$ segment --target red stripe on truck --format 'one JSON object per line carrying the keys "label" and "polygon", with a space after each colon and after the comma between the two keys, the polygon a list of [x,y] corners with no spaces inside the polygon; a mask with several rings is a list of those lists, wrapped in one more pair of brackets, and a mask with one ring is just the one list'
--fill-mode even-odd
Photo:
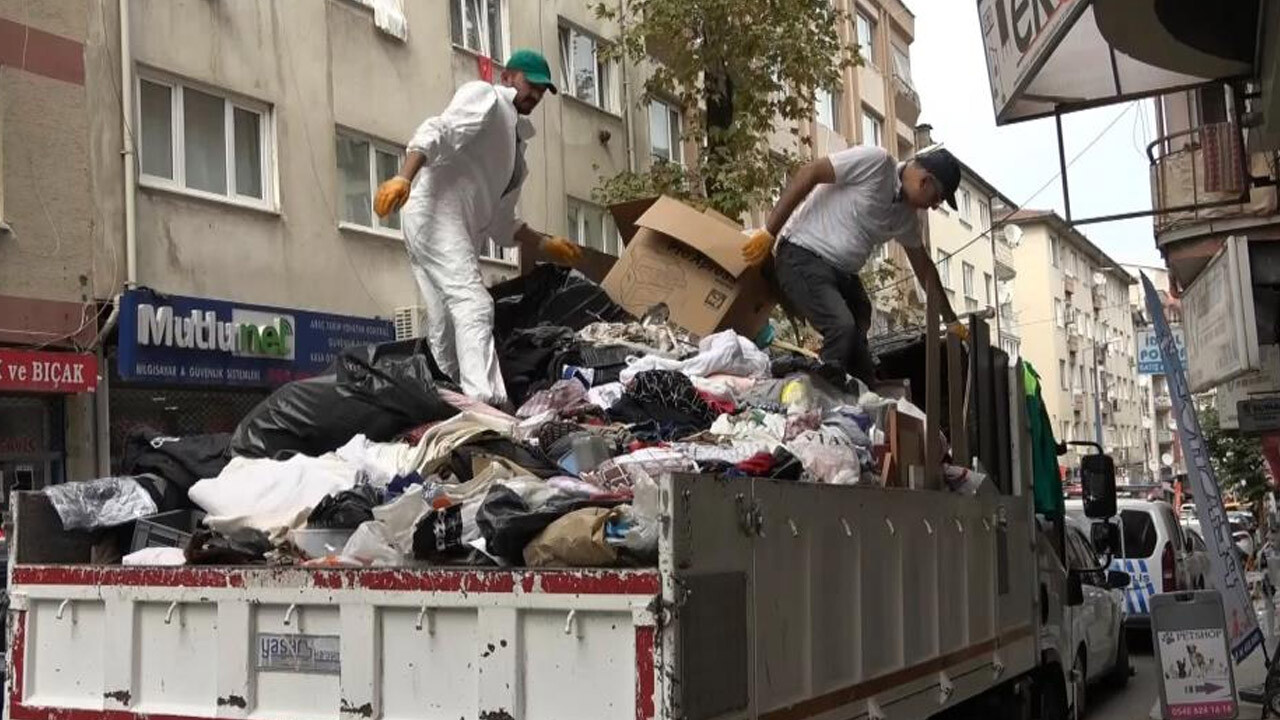
{"label": "red stripe on truck", "polygon": [[298,586],[305,588],[432,592],[501,593],[517,592],[556,595],[657,595],[662,584],[657,571],[611,570],[562,570],[530,571],[431,569],[282,568],[148,567],[18,565],[13,570],[14,585],[162,587],[227,588]]}
{"label": "red stripe on truck", "polygon": [[635,689],[636,693],[636,720],[650,720],[654,717],[655,701],[654,695],[655,685],[655,650],[656,630],[652,626],[636,628],[635,635],[636,669]]}

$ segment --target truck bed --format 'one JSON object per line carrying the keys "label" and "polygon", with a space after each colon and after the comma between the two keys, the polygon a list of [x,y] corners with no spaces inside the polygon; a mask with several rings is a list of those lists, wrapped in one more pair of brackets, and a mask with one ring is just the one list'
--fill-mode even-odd
{"label": "truck bed", "polygon": [[547,720],[751,718],[789,720],[866,717],[923,718],[1034,668],[1037,661],[1037,597],[1029,491],[1017,483],[1014,496],[964,497],[947,492],[817,485],[761,480],[680,476],[662,478],[662,528],[658,568],[633,570],[332,569],[216,567],[132,568],[78,564],[74,544],[53,540],[44,496],[26,495],[18,502],[11,587],[8,710],[14,720],[344,719]]}

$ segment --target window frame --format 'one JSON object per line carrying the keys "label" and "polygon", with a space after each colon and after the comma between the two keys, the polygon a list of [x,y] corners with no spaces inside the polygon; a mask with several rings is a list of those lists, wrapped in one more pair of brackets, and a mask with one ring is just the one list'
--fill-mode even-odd
{"label": "window frame", "polygon": [[[912,78],[912,72],[910,56],[909,52],[899,47],[897,43],[890,42],[890,55],[889,57],[893,75],[904,82],[909,87],[914,89],[914,82]],[[905,65],[905,75],[900,71]]]}
{"label": "window frame", "polygon": [[[135,106],[137,186],[278,214],[279,209],[276,117],[272,104],[243,96],[228,90],[188,80],[147,67],[139,66],[136,72],[133,102]],[[186,171],[186,140],[184,94],[187,89],[222,100],[226,193],[218,193],[188,186]],[[173,178],[146,173],[143,162],[144,147],[143,130],[142,86],[143,82],[165,87],[169,90],[170,113],[170,161]],[[239,194],[236,189],[235,113],[237,109],[253,113],[258,116],[258,139],[260,151],[258,167],[263,198]]]}
{"label": "window frame", "polygon": [[983,273],[985,299],[986,305],[990,307],[993,306],[994,298],[994,278],[992,274],[985,271]]}
{"label": "window frame", "polygon": [[976,299],[975,290],[975,276],[976,270],[974,266],[968,262],[962,261],[962,285],[964,292],[964,297],[970,299]]}
{"label": "window frame", "polygon": [[[840,106],[842,98],[842,94],[839,88],[821,88],[815,91],[815,107],[814,122],[838,134],[841,134],[841,119]],[[824,95],[829,99],[831,119],[830,125],[822,120],[821,105],[820,99]]]}
{"label": "window frame", "polygon": [[[619,63],[616,58],[601,62],[599,50],[602,46],[611,45],[609,41],[575,24],[563,17],[559,17],[557,27],[557,43],[559,52],[561,81],[559,97],[569,98],[615,117],[621,117],[622,107],[619,86]],[[591,40],[593,44],[593,71],[595,79],[596,97],[597,102],[577,97],[576,74],[572,65],[572,47],[567,54],[562,35],[565,31],[569,33],[570,47],[575,34]],[[601,69],[602,63],[607,71],[608,77],[608,93],[604,92],[601,81]]]}
{"label": "window frame", "polygon": [[497,64],[504,64],[510,55],[510,20],[508,0],[479,0],[497,7],[501,35],[497,44],[500,56],[492,55],[494,40],[491,33],[487,12],[482,14],[481,38],[483,44],[488,45],[488,50],[467,47],[465,30],[459,25],[462,37],[458,38],[453,35],[455,18],[465,18],[463,5],[470,0],[449,0],[449,9],[450,41],[453,48],[466,52],[490,58]]}
{"label": "window frame", "polygon": [[1062,391],[1070,391],[1070,380],[1067,368],[1067,360],[1059,358],[1059,365],[1060,387]]}
{"label": "window frame", "polygon": [[[884,129],[884,120],[873,111],[863,105],[861,111],[862,112],[860,131],[862,136],[860,145],[870,147],[883,147]],[[871,120],[871,126],[874,130],[875,142],[868,144],[865,132],[868,126],[867,121]]]}
{"label": "window frame", "polygon": [[959,187],[958,194],[959,216],[962,223],[968,227],[971,227],[972,219],[972,194],[966,187]]}
{"label": "window frame", "polygon": [[[566,221],[568,226],[569,215],[577,208],[577,227],[567,226],[567,236],[580,246],[616,257],[621,257],[623,245],[620,231],[607,208],[578,198],[571,195],[566,195]],[[583,213],[584,210],[592,212],[599,212],[601,217],[600,226],[602,234],[599,247],[589,240],[584,240],[586,225],[586,219]],[[612,229],[612,242],[613,250],[609,250],[610,240],[606,235]]]}
{"label": "window frame", "polygon": [[1061,242],[1058,236],[1054,234],[1050,234],[1049,239],[1050,260],[1051,264],[1054,268],[1061,268]]}
{"label": "window frame", "polygon": [[937,256],[936,265],[942,286],[946,290],[952,290],[950,267],[951,267],[951,255],[940,248],[936,250]]}
{"label": "window frame", "polygon": [[[855,13],[854,25],[855,35],[855,41],[858,46],[859,55],[864,62],[878,70],[880,66],[877,56],[878,44],[876,36],[878,28],[878,21],[867,14],[866,10],[858,9]],[[864,47],[862,42],[861,31],[864,22],[868,30],[867,42],[865,46],[866,52],[863,52]]]}
{"label": "window frame", "polygon": [[374,234],[392,239],[403,240],[403,218],[400,218],[401,227],[396,228],[382,225],[383,221],[372,209],[372,204],[380,184],[377,174],[377,157],[379,152],[394,155],[397,159],[397,166],[402,165],[406,155],[403,147],[344,126],[336,126],[335,131],[335,141],[339,136],[368,144],[368,163],[370,186],[370,212],[372,225],[368,226],[343,218],[344,205],[341,196],[341,178],[335,156],[335,176],[339,181],[338,194],[338,225],[340,229]]}
{"label": "window frame", "polygon": [[1060,329],[1066,329],[1066,318],[1065,305],[1062,299],[1058,298],[1054,298],[1054,318],[1056,326]]}
{"label": "window frame", "polygon": [[[684,120],[682,108],[669,100],[654,97],[647,102],[649,133],[649,154],[652,162],[662,161],[684,167],[683,143],[683,124]],[[665,116],[668,127],[668,140],[672,157],[662,157],[655,152],[653,141],[652,113],[654,104],[662,105],[665,109]],[[672,118],[673,114],[676,122],[676,136],[673,142],[672,133]]]}

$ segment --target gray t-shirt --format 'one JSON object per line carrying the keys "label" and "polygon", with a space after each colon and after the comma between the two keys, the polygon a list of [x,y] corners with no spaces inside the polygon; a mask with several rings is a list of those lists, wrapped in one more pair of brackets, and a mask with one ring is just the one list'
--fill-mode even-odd
{"label": "gray t-shirt", "polygon": [[917,211],[901,197],[900,166],[883,148],[859,146],[840,151],[829,156],[835,172],[835,183],[818,185],[790,217],[781,234],[789,241],[814,253],[847,272],[858,273],[877,247],[895,238],[906,247],[920,247],[922,243]]}

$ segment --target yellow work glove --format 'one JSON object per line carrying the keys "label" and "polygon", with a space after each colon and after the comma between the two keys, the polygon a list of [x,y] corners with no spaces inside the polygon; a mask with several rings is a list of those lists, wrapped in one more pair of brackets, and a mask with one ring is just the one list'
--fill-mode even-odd
{"label": "yellow work glove", "polygon": [[957,320],[947,324],[947,333],[954,335],[963,342],[967,342],[969,338],[969,331],[967,327],[963,322]]}
{"label": "yellow work glove", "polygon": [[742,258],[751,265],[756,265],[765,260],[772,250],[774,243],[774,236],[766,229],[760,228],[746,233],[749,237],[742,247]]}
{"label": "yellow work glove", "polygon": [[379,217],[384,217],[401,208],[410,195],[411,184],[409,180],[400,176],[396,176],[385,181],[379,186],[374,202],[374,210]]}
{"label": "yellow work glove", "polygon": [[579,260],[582,254],[581,249],[577,244],[566,238],[558,236],[554,237],[546,237],[542,242],[542,250],[550,257],[563,264],[571,264]]}

